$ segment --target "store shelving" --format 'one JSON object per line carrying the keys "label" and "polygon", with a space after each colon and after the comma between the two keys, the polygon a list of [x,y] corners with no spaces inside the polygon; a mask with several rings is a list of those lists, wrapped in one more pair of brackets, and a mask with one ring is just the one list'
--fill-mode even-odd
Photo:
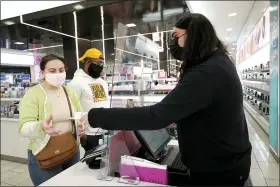
{"label": "store shelving", "polygon": [[243,83],[243,86],[245,86],[249,88],[254,89],[258,91],[264,92],[269,94],[269,85],[265,84],[266,85],[262,84],[251,84]]}
{"label": "store shelving", "polygon": [[257,110],[257,108],[255,107],[246,100],[244,100],[244,106],[246,109],[250,114],[258,123],[263,129],[268,135],[269,133],[269,125],[268,116],[265,116]]}
{"label": "store shelving", "polygon": [[270,105],[269,107],[270,89],[270,71],[269,62],[268,62],[264,64],[266,65],[261,64],[250,68],[244,69],[242,72],[242,77],[241,79],[243,87],[244,102],[244,106],[247,111],[248,111],[264,130],[267,133],[269,133],[269,113]]}
{"label": "store shelving", "polygon": [[[19,114],[18,107],[19,103],[23,97],[30,87],[14,86],[9,83],[4,82],[0,82],[4,84],[1,84],[1,95],[0,99],[1,103],[1,111],[0,109],[1,117],[1,121],[5,122],[2,124],[9,123],[18,123]],[[30,85],[29,82],[28,85]]]}
{"label": "store shelving", "polygon": [[6,121],[15,122],[19,122],[19,119],[17,118],[2,118],[1,116],[1,121]]}
{"label": "store shelving", "polygon": [[[270,72],[270,71],[269,67],[265,67],[263,68],[253,68],[248,70],[248,68],[246,71],[246,69],[242,72],[246,74],[251,73],[259,73],[266,72]],[[268,64],[267,66],[269,66]]]}
{"label": "store shelving", "polygon": [[269,103],[265,102],[262,100],[251,94],[247,94],[249,93],[245,94],[251,97],[255,100],[263,104],[264,107],[269,107]]}
{"label": "store shelving", "polygon": [[268,83],[271,81],[269,80],[263,80],[249,79],[242,79],[245,81],[249,81],[263,83]]}
{"label": "store shelving", "polygon": [[1,101],[19,101],[23,98],[1,98]]}

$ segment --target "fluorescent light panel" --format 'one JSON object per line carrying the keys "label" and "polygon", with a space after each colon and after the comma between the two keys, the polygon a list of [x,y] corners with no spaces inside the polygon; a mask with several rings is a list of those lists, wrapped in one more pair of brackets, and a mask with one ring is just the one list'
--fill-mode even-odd
{"label": "fluorescent light panel", "polygon": [[232,31],[234,29],[230,28],[225,29],[228,31]]}
{"label": "fluorescent light panel", "polygon": [[8,25],[12,25],[16,23],[12,21],[5,21],[4,24]]}
{"label": "fluorescent light panel", "polygon": [[101,23],[102,23],[101,27],[102,31],[102,45],[103,51],[102,49],[104,65],[106,65],[106,54],[105,49],[106,51],[105,46],[105,42],[104,37],[105,39],[104,28],[104,11],[103,6],[100,6]]}
{"label": "fluorescent light panel", "polygon": [[43,49],[54,48],[59,47],[63,47],[63,45],[52,45],[54,46],[50,46],[35,48],[23,50],[24,51],[30,51]]}
{"label": "fluorescent light panel", "polygon": [[79,4],[75,5],[72,7],[77,10],[81,10],[85,8],[85,7]]}
{"label": "fluorescent light panel", "polygon": [[78,39],[77,34],[78,36],[77,25],[77,19],[76,12],[73,12],[74,23],[75,35],[75,42],[76,56],[77,69],[79,69],[79,60],[78,62],[79,56],[78,43]]}
{"label": "fluorescent light panel", "polygon": [[25,43],[21,42],[14,42],[15,45],[23,45]]}
{"label": "fluorescent light panel", "polygon": [[133,27],[137,26],[133,23],[130,23],[125,25],[128,27]]}
{"label": "fluorescent light panel", "polygon": [[233,17],[237,15],[237,13],[232,13],[228,14],[229,17]]}

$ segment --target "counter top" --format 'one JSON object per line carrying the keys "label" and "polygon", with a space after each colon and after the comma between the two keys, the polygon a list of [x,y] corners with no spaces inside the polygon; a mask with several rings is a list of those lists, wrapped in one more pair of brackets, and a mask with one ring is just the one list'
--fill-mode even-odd
{"label": "counter top", "polygon": [[[95,170],[91,169],[84,163],[79,162],[70,168],[57,175],[39,186],[131,186],[131,184],[127,184],[121,183],[118,182],[119,178],[115,178],[111,181],[107,181],[99,180],[97,178],[100,173],[100,170]],[[137,186],[163,186],[163,185],[151,183],[144,182],[140,182]],[[168,145],[173,146],[174,146],[178,145],[178,141],[176,140],[171,140]]]}
{"label": "counter top", "polygon": [[[109,181],[98,180],[97,178],[100,173],[100,168],[99,170],[95,170],[91,169],[84,163],[79,162],[70,168],[57,175],[39,186],[131,186],[131,184],[120,183],[118,182],[119,178],[114,178],[113,180]],[[162,185],[144,182],[140,182],[137,186],[164,186]]]}

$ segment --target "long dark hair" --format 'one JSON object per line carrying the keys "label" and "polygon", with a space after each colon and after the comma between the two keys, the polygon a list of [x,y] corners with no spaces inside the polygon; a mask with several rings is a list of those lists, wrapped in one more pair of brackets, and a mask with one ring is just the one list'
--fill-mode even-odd
{"label": "long dark hair", "polygon": [[219,39],[212,24],[204,15],[196,13],[191,13],[181,18],[176,22],[175,27],[186,30],[187,35],[186,40],[184,46],[184,60],[181,66],[180,71],[180,77],[182,78],[183,75],[193,67],[201,63],[217,48],[223,50],[227,55],[228,53],[223,44]]}

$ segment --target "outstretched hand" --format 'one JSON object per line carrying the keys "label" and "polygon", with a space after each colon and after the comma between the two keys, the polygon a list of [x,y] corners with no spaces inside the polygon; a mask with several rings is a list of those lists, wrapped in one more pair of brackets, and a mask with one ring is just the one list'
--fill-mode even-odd
{"label": "outstretched hand", "polygon": [[42,122],[41,124],[42,128],[46,134],[48,134],[52,136],[57,135],[61,133],[61,131],[56,131],[53,129],[54,127],[52,124],[53,117],[52,114],[49,118],[43,121]]}

